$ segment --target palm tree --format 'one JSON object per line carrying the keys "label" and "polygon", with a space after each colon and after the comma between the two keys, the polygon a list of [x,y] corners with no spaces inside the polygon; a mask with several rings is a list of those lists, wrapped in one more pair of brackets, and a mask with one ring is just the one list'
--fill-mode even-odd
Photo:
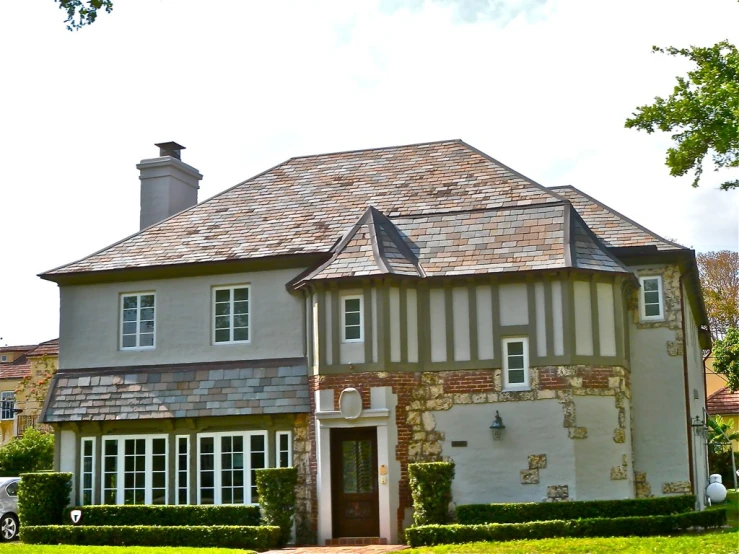
{"label": "palm tree", "polygon": [[732,430],[732,426],[730,422],[725,422],[720,415],[716,415],[709,418],[707,423],[708,427],[708,445],[712,452],[717,453],[721,452],[730,447],[730,441],[739,440],[739,432],[733,432],[729,434]]}

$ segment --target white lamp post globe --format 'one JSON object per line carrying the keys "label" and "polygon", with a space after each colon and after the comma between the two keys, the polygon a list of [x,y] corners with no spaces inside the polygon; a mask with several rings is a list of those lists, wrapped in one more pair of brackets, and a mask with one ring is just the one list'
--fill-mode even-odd
{"label": "white lamp post globe", "polygon": [[708,485],[706,492],[712,504],[716,504],[720,503],[724,501],[727,495],[727,491],[723,484],[716,482],[714,482]]}

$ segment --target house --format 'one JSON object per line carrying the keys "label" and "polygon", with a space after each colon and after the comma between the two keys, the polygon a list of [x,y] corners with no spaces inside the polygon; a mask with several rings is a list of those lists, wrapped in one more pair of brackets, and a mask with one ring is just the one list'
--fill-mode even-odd
{"label": "house", "polygon": [[50,430],[39,422],[39,417],[49,380],[58,367],[58,338],[35,345],[11,346],[0,347],[0,433],[2,433],[0,444],[5,444],[16,436],[22,435],[29,426]]}
{"label": "house", "polygon": [[299,469],[298,533],[323,543],[345,537],[369,537],[394,542],[411,520],[408,462],[447,459],[456,462],[455,503],[613,499],[696,492],[702,507],[707,475],[705,445],[698,435],[704,422],[705,396],[701,351],[710,342],[693,251],[662,238],[573,187],[543,187],[460,140],[292,158],[198,205],[199,171],[181,161],[182,145],[162,142],[159,157],[141,161],[141,231],[87,257],[40,275],[59,284],[61,303],[60,368],[50,388],[42,418],[57,432],[55,468],[75,474],[73,503],[229,504],[257,502],[254,469],[294,465]]}
{"label": "house", "polygon": [[[729,424],[727,435],[739,433],[739,391],[733,393],[727,385],[709,394],[707,401],[707,409],[710,416],[721,415],[723,422]],[[733,439],[733,450],[739,450],[739,441]]]}

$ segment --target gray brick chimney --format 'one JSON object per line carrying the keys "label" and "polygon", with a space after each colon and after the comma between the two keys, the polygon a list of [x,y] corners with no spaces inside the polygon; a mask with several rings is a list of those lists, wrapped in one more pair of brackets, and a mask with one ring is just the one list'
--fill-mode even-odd
{"label": "gray brick chimney", "polygon": [[173,142],[155,144],[160,150],[160,157],[142,160],[137,166],[140,172],[141,189],[140,206],[140,229],[142,230],[196,204],[199,186],[199,182],[203,177],[198,170],[181,161],[181,152],[185,147]]}

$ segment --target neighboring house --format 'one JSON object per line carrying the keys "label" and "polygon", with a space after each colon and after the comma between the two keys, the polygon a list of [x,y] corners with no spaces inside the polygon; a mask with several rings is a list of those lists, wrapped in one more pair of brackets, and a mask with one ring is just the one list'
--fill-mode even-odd
{"label": "neighboring house", "polygon": [[4,444],[14,437],[22,435],[27,427],[49,428],[40,424],[39,417],[48,379],[58,367],[58,338],[36,345],[12,346],[0,347],[0,430],[2,437],[0,444]]}
{"label": "neighboring house", "polygon": [[[60,369],[50,388],[43,417],[57,432],[55,468],[75,474],[73,503],[256,503],[255,468],[295,465],[299,470],[298,529],[323,541],[345,537],[378,537],[393,542],[411,519],[408,462],[451,459],[457,464],[453,490],[455,503],[613,499],[695,492],[702,507],[707,476],[705,443],[697,436],[706,405],[701,350],[710,344],[694,252],[658,236],[572,187],[545,188],[459,140],[292,158],[196,206],[199,172],[181,161],[179,144],[160,144],[160,157],[141,161],[141,231],[90,256],[40,275],[61,287]],[[490,430],[497,413],[505,427],[502,437]]]}
{"label": "neighboring house", "polygon": [[[707,408],[708,412],[711,416],[720,415],[724,422],[730,425],[727,435],[734,433],[739,433],[739,391],[732,393],[728,386],[724,387],[710,394],[707,399]],[[739,441],[735,440],[731,442],[733,443],[734,450],[739,450]]]}
{"label": "neighboring house", "polygon": [[713,369],[713,362],[714,358],[711,354],[705,361],[705,370],[706,392],[707,396],[710,396],[714,393],[727,386],[728,382],[725,376],[714,372]]}

